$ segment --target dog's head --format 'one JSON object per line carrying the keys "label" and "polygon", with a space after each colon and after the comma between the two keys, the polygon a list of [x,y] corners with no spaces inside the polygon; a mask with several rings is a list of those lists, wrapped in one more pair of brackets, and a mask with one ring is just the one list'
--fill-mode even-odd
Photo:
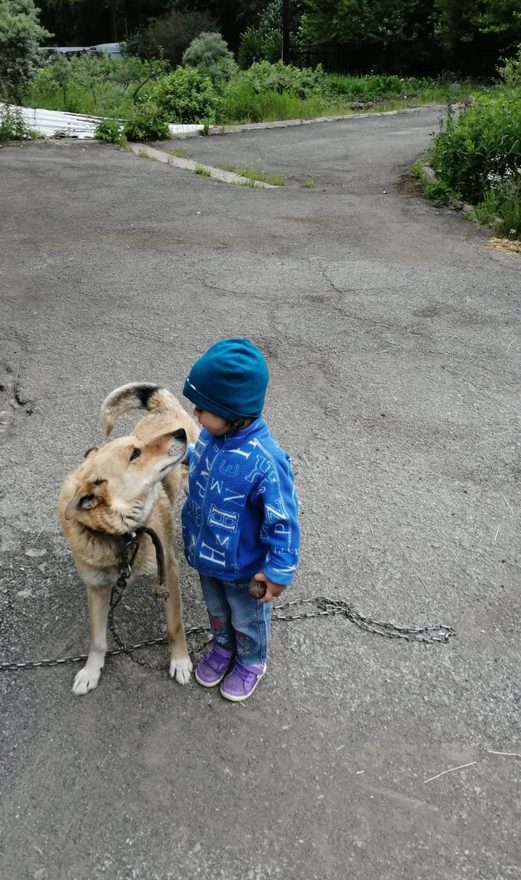
{"label": "dog's head", "polygon": [[131,435],[114,440],[100,448],[93,447],[87,451],[84,461],[74,474],[74,495],[67,505],[64,514],[66,520],[75,520],[91,529],[111,534],[123,534],[145,523],[153,506],[156,485],[186,454],[187,443],[185,429],[179,429],[164,433],[145,442]]}

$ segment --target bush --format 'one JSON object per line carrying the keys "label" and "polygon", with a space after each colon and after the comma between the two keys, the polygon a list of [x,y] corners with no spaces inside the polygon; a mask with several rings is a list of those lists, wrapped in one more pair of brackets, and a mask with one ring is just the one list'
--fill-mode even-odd
{"label": "bush", "polygon": [[106,118],[99,122],[95,129],[95,138],[108,143],[121,144],[125,142],[125,137],[123,129],[123,125],[120,120],[113,118]]}
{"label": "bush", "polygon": [[183,123],[195,123],[203,121],[214,122],[219,114],[220,106],[220,99],[212,84],[211,80],[194,68],[184,67],[178,67],[173,73],[163,78],[156,83],[151,93],[153,99],[157,105],[161,116],[169,121],[175,121]]}
{"label": "bush", "polygon": [[126,122],[123,128],[123,134],[129,141],[142,141],[169,138],[170,132],[167,123],[163,117],[157,105],[152,102],[148,101],[144,103],[137,105]]}
{"label": "bush", "polygon": [[258,100],[258,95],[253,88],[253,86],[242,77],[236,77],[224,87],[222,98],[222,115],[223,121],[234,123],[251,122],[258,122],[262,121],[261,110]]}
{"label": "bush", "polygon": [[32,137],[31,131],[25,122],[21,113],[17,108],[10,108],[9,106],[0,104],[0,143],[15,140],[24,140]]}
{"label": "bush", "polygon": [[280,29],[274,28],[248,27],[241,36],[238,52],[238,63],[240,68],[245,69],[249,68],[253,63],[263,60],[274,63],[280,60],[282,51],[282,34]]}
{"label": "bush", "polygon": [[238,77],[228,84],[223,91],[222,104],[222,118],[224,122],[230,122],[235,123],[269,121],[280,119],[293,119],[310,118],[321,115],[324,111],[324,102],[318,94],[306,99],[300,99],[286,92],[264,91],[260,94],[256,92],[251,83],[246,82],[243,77]]}
{"label": "bush", "polygon": [[329,74],[326,79],[326,88],[331,96],[341,96],[359,101],[366,102],[403,95],[410,96],[418,91],[421,86],[421,81],[414,78],[402,78],[390,75],[344,76],[336,74]]}
{"label": "bush", "polygon": [[438,179],[425,187],[426,195],[448,203],[463,199],[474,205],[474,214],[481,223],[493,227],[498,234],[511,238],[521,239],[521,92],[515,89],[507,90],[503,89],[490,96],[477,96],[457,119],[450,113],[445,128],[435,139],[430,154],[430,161]]}
{"label": "bush", "polygon": [[521,239],[521,178],[493,183],[481,202],[476,207],[474,212],[477,218],[482,224],[490,226],[500,235],[512,239]]}
{"label": "bush", "polygon": [[474,98],[471,105],[456,119],[449,114],[445,129],[436,136],[430,154],[430,162],[439,180],[448,186],[456,196],[473,204],[480,202],[491,188],[491,184],[509,178],[513,179],[521,176],[521,98],[518,92],[512,91],[500,93],[494,97],[480,96]]}
{"label": "bush", "polygon": [[498,73],[501,78],[507,87],[514,89],[521,89],[521,46],[519,46],[516,55],[509,59],[504,61],[498,68]]}
{"label": "bush", "polygon": [[233,55],[229,50],[227,44],[221,35],[215,32],[204,32],[194,39],[183,55],[182,60],[183,65],[196,67],[200,73],[209,77],[214,84],[231,79],[237,69]]}
{"label": "bush", "polygon": [[39,72],[31,84],[24,98],[25,103],[32,106],[98,115],[117,115],[123,110],[121,106],[125,91],[123,86],[112,81],[110,76],[117,63],[108,59],[99,59],[92,56],[83,55],[68,59],[61,56],[52,56]]}
{"label": "bush", "polygon": [[269,91],[281,94],[285,93],[291,96],[304,99],[318,94],[324,85],[325,79],[322,66],[318,65],[314,70],[310,68],[298,68],[291,65],[285,65],[280,62],[272,64],[267,61],[262,61],[254,64],[240,75],[244,82],[250,84],[254,91],[258,94]]}
{"label": "bush", "polygon": [[145,61],[136,57],[127,57],[121,60],[102,59],[87,55],[68,58],[62,55],[52,55],[31,84],[25,96],[25,103],[32,106],[115,117],[124,116],[131,112],[136,96],[146,96],[152,87],[152,81],[165,74],[167,66],[164,61]]}

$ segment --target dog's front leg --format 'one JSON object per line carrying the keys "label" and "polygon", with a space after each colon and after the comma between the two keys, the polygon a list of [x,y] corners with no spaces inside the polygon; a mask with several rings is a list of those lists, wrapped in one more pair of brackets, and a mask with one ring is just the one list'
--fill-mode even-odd
{"label": "dog's front leg", "polygon": [[190,679],[193,666],[188,653],[182,618],[182,606],[179,582],[179,570],[177,561],[172,552],[167,553],[167,585],[168,595],[166,601],[166,621],[167,633],[170,651],[170,658],[169,675],[181,684],[187,684]]}
{"label": "dog's front leg", "polygon": [[76,675],[73,686],[73,693],[77,695],[85,694],[97,686],[104,663],[107,647],[106,631],[111,592],[111,587],[87,587],[89,612],[89,621],[91,637],[91,643],[87,661],[85,665]]}

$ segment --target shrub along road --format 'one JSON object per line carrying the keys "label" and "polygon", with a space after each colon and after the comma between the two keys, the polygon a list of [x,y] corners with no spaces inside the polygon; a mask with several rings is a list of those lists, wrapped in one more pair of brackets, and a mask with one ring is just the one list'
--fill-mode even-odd
{"label": "shrub along road", "polygon": [[[437,128],[437,112],[425,111],[182,142],[183,150],[203,163],[258,167],[286,178],[287,186],[266,191],[228,185],[95,143],[32,143],[0,150],[2,265],[1,411],[1,649],[3,660],[77,655],[88,647],[86,599],[53,513],[62,477],[100,437],[97,409],[106,393],[123,382],[155,379],[179,393],[189,365],[217,337],[246,333],[262,346],[270,361],[272,378],[266,414],[277,438],[293,455],[302,510],[303,550],[298,579],[287,598],[328,595],[378,619],[404,624],[446,623],[457,631],[448,644],[422,645],[375,636],[336,616],[275,624],[270,671],[250,701],[237,707],[192,683],[184,689],[159,672],[117,657],[108,661],[98,689],[82,699],[70,694],[75,665],[0,674],[3,719],[0,874],[10,880],[171,880],[197,878],[312,880],[514,878],[521,867],[518,835],[520,758],[491,752],[520,753],[519,618],[519,257],[490,248],[487,235],[455,213],[435,209],[400,180]],[[161,613],[137,584],[117,615],[121,635],[130,642],[161,632]],[[181,564],[187,626],[206,623],[195,575]],[[166,663],[165,646],[142,655],[153,665]]]}

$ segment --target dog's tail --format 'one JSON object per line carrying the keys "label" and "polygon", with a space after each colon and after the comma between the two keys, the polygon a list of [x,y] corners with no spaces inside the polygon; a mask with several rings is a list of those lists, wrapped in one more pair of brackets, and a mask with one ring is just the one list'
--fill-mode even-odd
{"label": "dog's tail", "polygon": [[175,413],[179,411],[180,405],[176,398],[166,389],[151,383],[130,383],[117,388],[109,394],[103,402],[101,408],[101,420],[103,429],[106,436],[110,435],[114,424],[118,417],[131,410],[143,408],[151,412],[163,413],[170,412]]}

